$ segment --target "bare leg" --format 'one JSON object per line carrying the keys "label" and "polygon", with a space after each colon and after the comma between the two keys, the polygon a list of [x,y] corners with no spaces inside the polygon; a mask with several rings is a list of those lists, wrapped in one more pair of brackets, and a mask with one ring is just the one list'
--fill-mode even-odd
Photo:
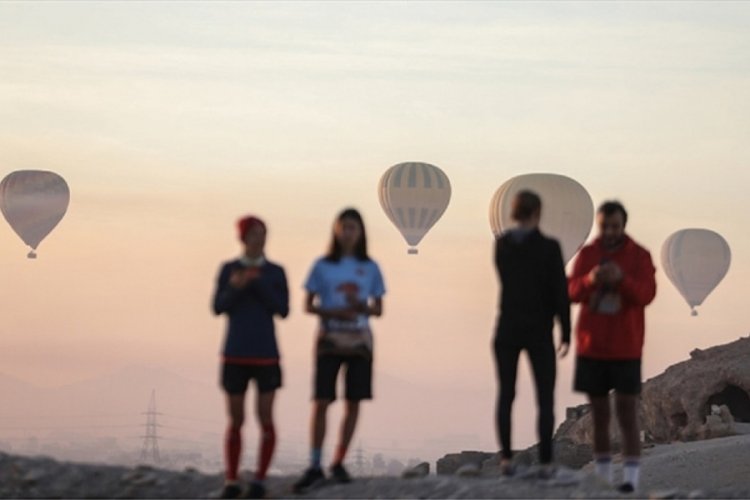
{"label": "bare leg", "polygon": [[328,400],[315,400],[313,404],[313,416],[311,426],[311,437],[312,447],[315,449],[321,449],[324,441],[326,430],[326,415],[328,407],[332,401]]}
{"label": "bare leg", "polygon": [[345,407],[345,413],[340,430],[339,441],[335,457],[333,463],[338,464],[342,463],[351,442],[356,426],[358,419],[360,403],[361,402],[348,400]]}
{"label": "bare leg", "polygon": [[592,408],[592,413],[594,428],[594,441],[593,445],[595,455],[608,455],[610,452],[610,438],[609,433],[610,411],[610,404],[608,396],[589,396],[590,403]]}
{"label": "bare leg", "polygon": [[618,394],[617,392],[615,401],[616,411],[623,441],[623,457],[639,458],[641,451],[639,424],[637,416],[638,395]]}

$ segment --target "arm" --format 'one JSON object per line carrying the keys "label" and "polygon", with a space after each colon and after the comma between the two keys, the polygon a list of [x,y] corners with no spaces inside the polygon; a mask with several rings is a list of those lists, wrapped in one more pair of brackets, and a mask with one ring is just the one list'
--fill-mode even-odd
{"label": "arm", "polygon": [[236,303],[241,295],[241,289],[234,286],[230,281],[231,269],[228,264],[222,267],[218,277],[216,289],[213,300],[213,311],[216,316],[229,311]]}
{"label": "arm", "polygon": [[592,293],[595,289],[596,285],[592,279],[591,264],[586,262],[586,252],[582,250],[576,258],[573,271],[568,281],[568,292],[571,303],[584,303],[588,301]]}
{"label": "arm", "polygon": [[559,319],[561,325],[562,333],[561,344],[569,344],[571,333],[570,306],[570,302],[568,294],[568,284],[565,272],[565,268],[559,243],[555,242],[552,255],[553,275],[553,286],[555,305],[555,312]]}
{"label": "arm", "polygon": [[644,307],[652,302],[656,293],[655,269],[648,251],[640,251],[636,272],[632,274],[623,275],[619,289],[624,299],[629,302],[638,306]]}
{"label": "arm", "polygon": [[322,309],[316,302],[317,293],[308,291],[305,300],[305,310],[307,313],[317,315],[323,320],[330,319],[347,320],[351,320],[355,319],[359,313],[355,308],[349,307],[344,308]]}
{"label": "arm", "polygon": [[257,300],[263,304],[268,309],[271,314],[277,314],[283,318],[287,317],[289,313],[289,295],[287,281],[283,269],[279,268],[279,272],[273,272],[263,273],[251,282],[250,289]]}

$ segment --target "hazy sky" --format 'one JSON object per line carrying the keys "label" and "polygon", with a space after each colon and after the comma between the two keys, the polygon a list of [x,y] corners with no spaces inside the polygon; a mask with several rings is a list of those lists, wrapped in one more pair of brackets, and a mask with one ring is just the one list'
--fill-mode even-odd
{"label": "hazy sky", "polygon": [[[731,271],[693,319],[686,304],[659,269],[657,298],[648,311],[643,376],[652,377],[696,348],[727,342],[748,334],[749,233],[747,229],[750,113],[750,4],[742,2],[474,2],[226,2],[0,2],[0,177],[19,169],[50,169],[64,176],[71,188],[71,204],[65,219],[41,245],[37,261],[25,259],[27,250],[5,222],[0,228],[0,372],[43,386],[53,386],[98,376],[135,363],[153,364],[215,384],[224,321],[210,315],[209,304],[219,263],[239,253],[233,222],[244,213],[258,213],[269,224],[268,256],[286,267],[292,293],[292,315],[277,324],[288,391],[305,410],[291,415],[278,408],[283,425],[304,437],[315,318],[302,313],[302,284],[313,260],[326,248],[334,215],[349,204],[363,211],[374,256],[386,279],[385,317],[375,321],[376,373],[426,388],[438,396],[425,405],[381,407],[380,411],[417,413],[430,422],[426,435],[476,434],[479,448],[494,449],[494,368],[490,350],[498,292],[488,214],[490,196],[508,178],[521,173],[552,172],[572,176],[587,188],[595,203],[615,196],[630,210],[629,233],[650,250],[658,269],[661,244],[669,234],[684,227],[706,227],[723,234],[733,250]],[[452,180],[453,196],[448,210],[420,245],[420,256],[406,256],[406,244],[378,205],[376,186],[386,168],[403,161],[424,161],[440,166]],[[535,441],[528,367],[522,363],[515,433],[519,447]],[[572,356],[561,362],[557,393],[558,421],[565,406],[584,402],[570,390]],[[366,420],[357,438],[374,442],[392,437],[373,420]],[[390,383],[382,382],[371,406],[387,405]],[[474,403],[453,408],[454,394],[466,390]]]}

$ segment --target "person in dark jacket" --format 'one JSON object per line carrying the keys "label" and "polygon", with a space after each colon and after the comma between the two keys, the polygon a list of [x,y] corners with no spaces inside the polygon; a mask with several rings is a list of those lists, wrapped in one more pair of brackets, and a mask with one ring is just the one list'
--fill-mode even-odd
{"label": "person in dark jacket", "polygon": [[[247,216],[238,221],[239,237],[244,246],[243,256],[222,264],[213,301],[213,310],[216,315],[227,314],[228,320],[222,358],[221,384],[227,396],[229,422],[225,442],[225,484],[221,498],[236,498],[244,493],[249,498],[262,498],[265,494],[264,482],[272,457],[276,440],[272,414],[275,391],[281,386],[282,376],[279,361],[280,357],[275,335],[274,316],[286,317],[289,312],[289,300],[287,280],[283,268],[265,259],[266,224],[257,217]],[[250,379],[255,379],[258,391],[256,405],[261,431],[257,468],[248,492],[243,492],[238,479],[238,472],[242,445],[241,430],[244,420],[245,395]]]}
{"label": "person in dark jacket", "polygon": [[541,198],[535,193],[524,189],[515,196],[512,207],[512,217],[517,223],[516,227],[504,233],[496,240],[495,261],[501,285],[499,315],[494,342],[494,350],[500,387],[498,399],[496,419],[501,448],[501,469],[504,474],[512,474],[511,411],[515,393],[517,366],[521,351],[526,350],[533,370],[538,406],[538,429],[540,462],[545,466],[541,471],[548,472],[553,458],[552,439],[554,420],[554,389],[556,374],[555,347],[553,337],[554,318],[558,317],[562,330],[562,339],[558,350],[561,358],[567,354],[570,341],[570,305],[567,290],[567,283],[560,245],[556,240],[543,235],[538,228],[541,215]]}

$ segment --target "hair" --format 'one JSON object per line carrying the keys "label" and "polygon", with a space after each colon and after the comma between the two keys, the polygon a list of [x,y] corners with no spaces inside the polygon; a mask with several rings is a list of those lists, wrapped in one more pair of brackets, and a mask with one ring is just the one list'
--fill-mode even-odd
{"label": "hair", "polygon": [[528,190],[521,190],[515,195],[512,206],[512,211],[511,216],[514,221],[524,221],[529,219],[536,214],[541,212],[542,201],[539,195],[532,191]]}
{"label": "hair", "polygon": [[619,201],[613,200],[609,200],[602,203],[597,210],[597,214],[602,214],[608,217],[618,212],[622,214],[623,218],[623,228],[627,223],[628,215],[623,205]]}
{"label": "hair", "polygon": [[[367,250],[367,239],[364,222],[359,211],[353,208],[346,208],[340,212],[336,219],[335,224],[339,224],[345,219],[353,220],[358,223],[361,229],[361,235],[354,249],[354,254],[355,258],[361,261],[366,261],[370,259]],[[334,229],[328,251],[325,257],[326,261],[339,262],[342,256],[342,249],[336,237]]]}

